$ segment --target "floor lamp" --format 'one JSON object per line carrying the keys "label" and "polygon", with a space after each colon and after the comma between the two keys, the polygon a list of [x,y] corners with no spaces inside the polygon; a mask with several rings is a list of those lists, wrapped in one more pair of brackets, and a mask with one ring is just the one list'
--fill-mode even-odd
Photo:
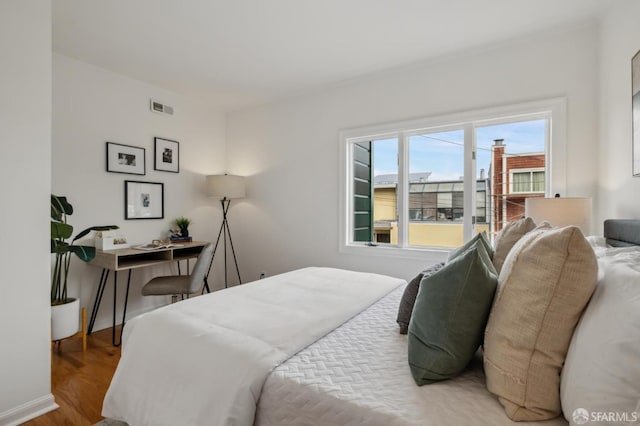
{"label": "floor lamp", "polygon": [[[234,247],[230,231],[228,220],[228,212],[231,200],[234,198],[244,198],[246,193],[245,182],[245,177],[225,174],[223,175],[210,175],[206,177],[206,183],[209,196],[219,198],[222,206],[223,218],[214,248],[214,252],[209,267],[210,270],[222,236],[224,259],[224,278],[225,288],[228,288],[227,275],[227,239],[230,246],[238,278],[240,284],[242,283]],[[206,276],[204,288],[209,292],[210,290],[207,278]]]}

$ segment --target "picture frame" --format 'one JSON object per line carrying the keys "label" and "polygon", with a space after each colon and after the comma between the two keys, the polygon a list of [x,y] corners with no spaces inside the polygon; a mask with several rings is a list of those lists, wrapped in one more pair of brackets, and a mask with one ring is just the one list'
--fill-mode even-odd
{"label": "picture frame", "polygon": [[159,137],[155,137],[154,140],[155,158],[154,165],[154,169],[158,171],[164,171],[168,172],[179,173],[179,143],[180,142]]}
{"label": "picture frame", "polygon": [[145,148],[127,145],[111,142],[106,142],[106,172],[142,175],[146,175],[146,152]]}
{"label": "picture frame", "polygon": [[125,189],[125,220],[156,219],[164,219],[164,184],[156,182],[149,182],[126,180],[124,181]]}
{"label": "picture frame", "polygon": [[632,157],[633,161],[632,168],[632,173],[634,177],[640,177],[640,50],[632,57],[632,118]]}

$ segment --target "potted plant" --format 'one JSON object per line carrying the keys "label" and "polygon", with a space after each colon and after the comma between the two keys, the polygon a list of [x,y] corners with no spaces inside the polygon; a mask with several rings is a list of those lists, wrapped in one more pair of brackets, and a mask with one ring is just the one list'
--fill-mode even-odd
{"label": "potted plant", "polygon": [[178,217],[175,222],[178,226],[180,230],[181,236],[185,239],[189,237],[189,233],[188,228],[191,222],[191,220],[185,217]]}
{"label": "potted plant", "polygon": [[51,288],[52,324],[52,340],[59,340],[72,335],[78,331],[79,325],[79,300],[68,297],[67,285],[72,253],[85,262],[92,260],[96,253],[95,247],[79,245],[74,245],[75,241],[85,236],[92,231],[104,231],[119,228],[114,225],[90,227],[77,234],[70,242],[68,240],[72,237],[73,227],[67,223],[67,217],[73,213],[73,207],[64,196],[58,196],[51,194],[51,253],[55,255],[55,262],[53,270]]}

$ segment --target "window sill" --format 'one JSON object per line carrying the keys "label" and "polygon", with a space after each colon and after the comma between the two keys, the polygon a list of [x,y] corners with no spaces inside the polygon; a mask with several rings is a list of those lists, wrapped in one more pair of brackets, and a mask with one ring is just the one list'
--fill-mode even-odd
{"label": "window sill", "polygon": [[340,254],[359,255],[385,257],[393,257],[397,258],[433,261],[437,262],[446,260],[449,254],[452,249],[429,247],[422,248],[414,247],[408,247],[404,248],[385,245],[371,246],[351,244],[352,245],[342,245],[339,250]]}

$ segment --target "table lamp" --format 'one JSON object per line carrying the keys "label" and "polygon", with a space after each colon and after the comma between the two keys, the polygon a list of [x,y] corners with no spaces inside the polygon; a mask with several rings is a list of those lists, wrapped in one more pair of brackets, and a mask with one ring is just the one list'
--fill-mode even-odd
{"label": "table lamp", "polygon": [[[206,183],[208,195],[220,199],[223,213],[223,218],[217,238],[212,259],[211,258],[210,269],[222,236],[223,240],[224,252],[224,264],[225,288],[228,288],[227,275],[227,237],[230,245],[239,282],[241,284],[240,274],[234,247],[231,236],[228,220],[228,212],[231,200],[234,198],[244,198],[246,195],[245,177],[225,174],[223,175],[212,175],[206,176]],[[207,280],[205,278],[205,287],[207,291],[210,291]]]}
{"label": "table lamp", "polygon": [[534,197],[525,199],[525,216],[530,217],[537,223],[546,220],[556,227],[562,227],[570,225],[578,226],[582,231],[585,236],[591,234],[591,222],[592,198],[572,197],[561,198],[557,196],[554,198],[544,198]]}

